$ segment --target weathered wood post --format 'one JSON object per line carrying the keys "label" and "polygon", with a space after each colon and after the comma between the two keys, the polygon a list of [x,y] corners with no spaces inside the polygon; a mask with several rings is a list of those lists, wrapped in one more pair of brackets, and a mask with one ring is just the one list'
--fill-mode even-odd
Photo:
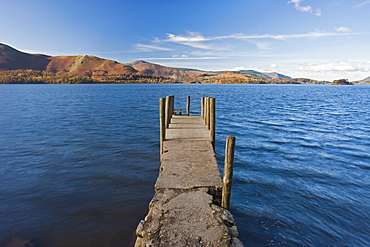
{"label": "weathered wood post", "polygon": [[173,115],[174,107],[174,96],[172,95],[166,97],[166,121],[165,119],[166,123],[166,128],[168,128],[171,121],[172,115]]}
{"label": "weathered wood post", "polygon": [[160,154],[164,153],[163,152],[163,143],[165,139],[166,128],[165,115],[166,117],[165,108],[165,98],[161,98],[159,99],[160,107],[160,142]]}
{"label": "weathered wood post", "polygon": [[205,118],[205,112],[204,114],[205,110],[205,97],[201,97],[201,115],[204,122]]}
{"label": "weathered wood post", "polygon": [[226,140],[225,156],[224,169],[223,184],[222,195],[222,199],[221,206],[226,209],[229,209],[230,203],[231,189],[232,185],[233,169],[234,154],[235,142],[235,137],[233,136],[228,136]]}
{"label": "weathered wood post", "polygon": [[205,97],[205,124],[207,129],[209,130],[209,97]]}
{"label": "weathered wood post", "polygon": [[171,97],[171,101],[170,106],[171,106],[170,113],[170,121],[171,123],[171,119],[174,111],[174,96],[173,95],[169,96]]}
{"label": "weathered wood post", "polygon": [[210,126],[211,118],[210,120],[211,114],[211,97],[207,97],[207,102],[208,100],[207,104],[208,112],[207,111],[208,116],[208,120],[207,124],[208,126],[208,130],[210,130]]}
{"label": "weathered wood post", "polygon": [[210,137],[213,147],[214,149],[215,147],[215,137],[216,119],[216,102],[215,98],[210,98]]}
{"label": "weathered wood post", "polygon": [[186,112],[186,115],[189,116],[190,114],[190,96],[187,96]]}
{"label": "weathered wood post", "polygon": [[169,126],[171,116],[170,111],[170,100],[171,96],[166,96],[165,105],[165,120],[166,128],[170,127]]}

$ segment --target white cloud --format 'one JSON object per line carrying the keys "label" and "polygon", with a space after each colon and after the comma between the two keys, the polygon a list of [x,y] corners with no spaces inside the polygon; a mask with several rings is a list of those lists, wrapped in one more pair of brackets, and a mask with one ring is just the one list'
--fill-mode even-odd
{"label": "white cloud", "polygon": [[[301,34],[287,34],[275,35],[271,34],[255,35],[233,34],[232,35],[209,37],[205,37],[199,33],[189,32],[187,36],[185,35],[181,35],[167,34],[168,39],[161,41],[168,42],[172,42],[186,45],[198,48],[210,49],[214,48],[209,44],[205,44],[205,42],[209,42],[218,40],[231,39],[247,40],[260,39],[266,39],[285,40],[295,38],[315,38],[327,36],[350,35],[345,33],[334,33],[324,32],[319,30],[315,30],[314,32],[305,33]],[[266,48],[270,44],[261,42],[256,44],[258,48]],[[336,31],[343,32],[349,28],[345,29],[344,27],[341,27]],[[356,34],[355,32],[351,34]],[[156,42],[161,42],[157,40]]]}
{"label": "white cloud", "polygon": [[[307,12],[312,13],[313,11],[312,7],[309,5],[304,5],[306,6],[301,5],[301,2],[303,2],[303,0],[291,0],[287,3],[289,4],[293,4],[294,8],[299,11],[303,12]],[[320,9],[316,9],[314,15],[319,16],[321,16],[322,13]]]}
{"label": "white cloud", "polygon": [[149,58],[151,57],[145,58],[141,58],[144,60],[178,60],[210,60],[225,59],[225,57],[189,57],[185,55],[178,56],[180,55],[175,55],[171,57],[155,57]]}
{"label": "white cloud", "polygon": [[346,27],[340,26],[342,27],[336,27],[335,29],[337,32],[350,33],[352,32],[352,30]]}
{"label": "white cloud", "polygon": [[270,63],[270,67],[273,68],[277,68],[277,65],[272,63],[271,65]]}
{"label": "white cloud", "polygon": [[361,2],[361,3],[354,6],[353,9],[358,8],[360,8],[368,4],[370,4],[370,1],[363,1],[365,2]]}
{"label": "white cloud", "polygon": [[315,12],[316,17],[317,16],[321,16],[322,15],[322,11],[319,9],[318,8]]}
{"label": "white cloud", "polygon": [[204,42],[209,41],[214,39],[216,38],[207,38],[197,32],[192,32],[188,31],[186,35],[177,35],[169,33],[167,33],[167,39],[162,41],[169,42],[171,42],[188,46],[195,48],[202,49],[207,49],[212,50],[210,49],[216,50],[220,50],[224,48],[217,47],[211,44],[207,44]]}
{"label": "white cloud", "polygon": [[150,45],[141,44],[138,44],[134,45],[136,48],[142,51],[147,51],[145,52],[154,51],[167,51],[171,50],[171,49],[163,47],[156,46]]}
{"label": "white cloud", "polygon": [[260,42],[256,44],[258,48],[258,49],[262,50],[266,50],[270,47],[270,43],[262,42]]}
{"label": "white cloud", "polygon": [[235,71],[246,70],[246,68],[242,66],[239,66],[234,68],[230,71]]}
{"label": "white cloud", "polygon": [[362,65],[358,63],[354,62],[351,63],[346,61],[335,61],[335,62],[323,64],[310,63],[298,68],[298,70],[302,71],[317,72],[324,72],[322,73],[331,72],[369,72],[370,68],[366,68]]}
{"label": "white cloud", "polygon": [[349,79],[349,81],[354,81],[363,79],[369,76],[370,70],[370,61],[358,61],[336,60],[338,61],[325,62],[311,63],[307,63],[299,65],[293,63],[292,66],[285,67],[281,72],[294,78],[309,78],[313,79],[320,80],[332,81],[336,79]]}
{"label": "white cloud", "polygon": [[184,35],[176,35],[169,33],[167,33],[168,40],[167,41],[178,43],[189,42],[195,42],[206,41],[210,39],[206,39],[204,36],[197,32],[192,32],[188,31],[186,36]]}

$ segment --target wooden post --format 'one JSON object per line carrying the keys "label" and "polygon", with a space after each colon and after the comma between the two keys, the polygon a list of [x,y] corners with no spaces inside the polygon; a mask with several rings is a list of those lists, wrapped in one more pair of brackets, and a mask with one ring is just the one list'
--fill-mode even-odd
{"label": "wooden post", "polygon": [[174,110],[174,96],[173,95],[169,96],[171,97],[171,99],[170,103],[171,101],[170,106],[171,106],[170,113],[170,120],[171,120]]}
{"label": "wooden post", "polygon": [[187,96],[186,112],[186,115],[189,116],[190,114],[190,96]]}
{"label": "wooden post", "polygon": [[228,136],[226,140],[225,156],[224,169],[223,184],[222,195],[222,199],[221,206],[226,209],[229,209],[230,205],[230,200],[232,183],[233,171],[234,150],[235,146],[235,137],[233,136]]}
{"label": "wooden post", "polygon": [[166,128],[165,115],[166,117],[165,108],[165,98],[161,98],[159,99],[160,105],[160,154],[164,153],[163,152],[163,143],[165,139]]}
{"label": "wooden post", "polygon": [[201,97],[201,115],[204,122],[204,118],[205,114],[204,115],[205,107],[205,97]]}
{"label": "wooden post", "polygon": [[210,130],[210,99],[212,98],[208,97],[207,98],[207,121],[206,125],[208,130]]}
{"label": "wooden post", "polygon": [[216,106],[215,98],[210,98],[210,137],[214,150],[215,148],[215,137],[216,119],[216,114],[215,116],[216,110],[215,112]]}
{"label": "wooden post", "polygon": [[166,102],[165,109],[165,123],[167,129],[169,126],[171,114],[170,113],[171,109],[170,108],[170,100],[171,96],[166,96],[166,100],[165,104]]}
{"label": "wooden post", "polygon": [[210,126],[208,126],[209,116],[209,104],[208,97],[205,97],[205,120],[204,120],[206,128],[209,129],[208,127]]}

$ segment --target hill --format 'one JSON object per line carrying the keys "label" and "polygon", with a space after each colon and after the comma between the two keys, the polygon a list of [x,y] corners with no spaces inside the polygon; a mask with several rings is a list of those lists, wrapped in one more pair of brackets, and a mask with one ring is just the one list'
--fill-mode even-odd
{"label": "hill", "polygon": [[[287,76],[274,72],[268,73],[260,72],[253,70],[227,71],[204,71],[195,69],[181,68],[174,68],[139,60],[128,63],[120,63],[115,61],[87,55],[79,56],[51,56],[39,54],[30,54],[19,51],[7,45],[0,43],[0,71],[5,72],[0,75],[2,79],[1,83],[66,83],[70,82],[75,83],[93,83],[97,82],[130,83],[137,82],[144,83],[175,82],[192,83],[190,82],[211,83],[274,84],[311,83],[309,84],[324,83],[308,79],[293,79]],[[30,71],[38,71],[41,73],[33,73]]]}
{"label": "hill", "polygon": [[0,71],[12,70],[21,69],[44,70],[45,70],[47,65],[49,64],[50,60],[49,61],[50,56],[43,55],[37,54],[30,54],[21,52],[7,45],[0,43]]}
{"label": "hill", "polygon": [[182,68],[183,69],[174,68],[161,65],[157,64],[155,64],[140,60],[139,60],[126,64],[131,66],[136,70],[140,71],[141,73],[155,76],[159,76],[167,78],[171,78],[176,80],[187,79],[191,79],[204,75],[213,75],[214,73],[199,70]]}
{"label": "hill", "polygon": [[103,78],[107,76],[117,76],[121,74],[136,74],[139,72],[131,66],[116,62],[116,61],[104,59],[93,56],[88,56],[62,56],[50,57],[50,63],[47,65],[46,70],[48,72],[59,73],[80,76],[85,76],[90,78],[99,79]]}
{"label": "hill", "polygon": [[[236,71],[232,71],[234,72],[241,73],[239,74],[247,75],[247,77],[260,78],[272,79],[279,78],[291,78],[291,77],[281,74],[274,72],[260,72],[253,70],[240,70]],[[220,71],[216,73],[224,73],[229,71]]]}
{"label": "hill", "polygon": [[370,76],[362,80],[356,82],[356,83],[363,84],[370,84]]}

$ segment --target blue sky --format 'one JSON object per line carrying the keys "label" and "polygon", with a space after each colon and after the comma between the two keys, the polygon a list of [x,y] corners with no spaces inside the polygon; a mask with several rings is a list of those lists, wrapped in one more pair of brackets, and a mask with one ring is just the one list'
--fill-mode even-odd
{"label": "blue sky", "polygon": [[62,0],[0,0],[1,11],[0,18],[1,25],[0,42],[10,45],[22,51],[52,55],[93,55],[125,63],[140,59],[173,67],[183,67],[207,70],[225,70],[254,69],[265,72],[275,71],[293,77],[305,77],[322,80],[331,80],[343,78],[358,80],[370,76],[370,0],[364,0],[185,0]]}

